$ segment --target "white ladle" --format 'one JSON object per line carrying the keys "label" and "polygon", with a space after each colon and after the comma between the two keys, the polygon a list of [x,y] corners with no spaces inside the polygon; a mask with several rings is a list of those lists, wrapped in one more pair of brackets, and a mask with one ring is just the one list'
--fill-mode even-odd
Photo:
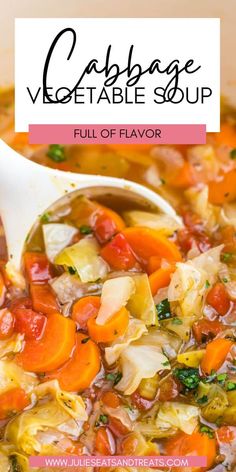
{"label": "white ladle", "polygon": [[58,200],[67,194],[78,190],[99,187],[105,190],[109,187],[109,192],[122,189],[142,197],[147,201],[163,212],[171,216],[180,224],[180,219],[171,205],[160,196],[142,185],[124,179],[92,175],[85,175],[51,169],[35,163],[21,156],[0,139],[0,213],[4,227],[8,250],[8,254],[11,266],[18,271],[21,269],[21,257],[26,238],[29,232],[39,217],[53,204]]}

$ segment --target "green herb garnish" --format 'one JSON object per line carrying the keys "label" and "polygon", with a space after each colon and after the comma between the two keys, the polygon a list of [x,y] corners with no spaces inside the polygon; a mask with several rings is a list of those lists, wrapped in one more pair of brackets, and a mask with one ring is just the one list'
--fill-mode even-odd
{"label": "green herb garnish", "polygon": [[9,457],[11,464],[11,472],[22,472],[22,468],[19,464],[17,458],[17,456],[16,455],[12,455]]}
{"label": "green herb garnish", "polygon": [[227,263],[231,261],[232,260],[233,254],[229,252],[224,252],[226,253],[222,253],[221,258],[223,262]]}
{"label": "green herb garnish", "polygon": [[41,223],[48,223],[50,220],[50,214],[49,212],[45,212],[41,217],[40,219]]}
{"label": "green herb garnish", "polygon": [[212,429],[205,425],[201,425],[200,428],[200,432],[204,434],[207,434],[209,438],[213,439],[214,437],[214,431]]}
{"label": "green herb garnish", "polygon": [[224,283],[228,283],[228,279],[225,277],[223,277],[222,280]]}
{"label": "green herb garnish", "polygon": [[200,404],[204,404],[208,402],[208,397],[207,395],[203,395],[201,398],[197,399],[197,403]]}
{"label": "green herb garnish", "polygon": [[205,287],[206,289],[210,287],[211,284],[210,284],[209,280],[206,280],[205,285]]}
{"label": "green herb garnish", "polygon": [[83,344],[87,343],[90,339],[90,337],[88,337],[83,339],[82,339],[81,343]]}
{"label": "green herb garnish", "polygon": [[176,317],[174,317],[171,321],[172,324],[177,325],[182,325],[183,323],[183,322],[180,318]]}
{"label": "green herb garnish", "polygon": [[205,383],[210,383],[216,379],[217,375],[215,371],[213,370],[212,370],[210,375],[204,378],[203,381]]}
{"label": "green herb garnish", "polygon": [[227,377],[227,374],[225,373],[221,373],[223,374],[218,374],[217,377],[216,376],[218,382],[222,384],[226,381]]}
{"label": "green herb garnish", "polygon": [[161,364],[164,366],[169,366],[170,364],[168,360],[164,362]]}
{"label": "green herb garnish", "polygon": [[87,235],[92,233],[93,231],[91,227],[87,225],[82,225],[79,229],[80,233],[84,235]]}
{"label": "green herb garnish", "polygon": [[99,423],[106,424],[108,423],[108,416],[104,414],[101,414],[99,417]]}
{"label": "green herb garnish", "polygon": [[47,156],[53,160],[54,162],[58,163],[62,162],[66,160],[65,152],[65,148],[62,146],[58,144],[51,144],[48,149]]}
{"label": "green herb garnish", "polygon": [[168,299],[166,298],[156,305],[157,314],[158,318],[160,321],[163,320],[170,318],[172,316],[170,308],[170,305]]}
{"label": "green herb garnish", "polygon": [[236,382],[229,381],[226,386],[226,390],[229,391],[231,391],[236,390]]}
{"label": "green herb garnish", "polygon": [[231,150],[230,154],[230,158],[232,159],[236,159],[236,148],[235,148]]}
{"label": "green herb garnish", "polygon": [[70,266],[69,268],[68,266],[68,270],[71,275],[75,275],[76,273],[76,269],[75,268]]}
{"label": "green herb garnish", "polygon": [[198,369],[194,368],[176,368],[173,373],[175,377],[177,377],[181,382],[181,383],[189,389],[194,389],[198,387],[200,380],[199,372]]}
{"label": "green herb garnish", "polygon": [[121,372],[118,372],[114,373],[110,373],[106,375],[106,379],[113,382],[114,385],[119,384],[117,383],[121,380],[122,376],[122,373]]}

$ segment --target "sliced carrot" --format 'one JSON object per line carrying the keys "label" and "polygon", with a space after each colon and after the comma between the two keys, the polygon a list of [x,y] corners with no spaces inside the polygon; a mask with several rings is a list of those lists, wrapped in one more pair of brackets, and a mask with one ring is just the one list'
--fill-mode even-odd
{"label": "sliced carrot", "polygon": [[217,371],[221,366],[224,362],[227,355],[234,343],[228,339],[222,338],[218,338],[207,344],[205,354],[201,362],[201,368],[205,374],[210,374],[213,370]]}
{"label": "sliced carrot", "polygon": [[80,333],[76,334],[76,346],[71,359],[67,362],[56,372],[51,373],[48,377],[58,379],[61,389],[68,391],[81,391],[89,387],[100,370],[100,352],[98,346],[85,335]]}
{"label": "sliced carrot", "polygon": [[155,295],[160,288],[163,288],[168,286],[170,282],[171,278],[171,274],[174,272],[175,268],[173,265],[167,267],[158,269],[149,276],[149,281],[152,293],[152,295]]}
{"label": "sliced carrot", "polygon": [[78,326],[82,329],[87,329],[87,321],[92,317],[96,316],[98,312],[100,305],[100,297],[98,296],[88,296],[80,299],[73,305],[72,312],[72,319],[80,325]]}
{"label": "sliced carrot", "polygon": [[224,316],[228,311],[230,307],[230,299],[226,289],[223,283],[216,283],[211,289],[208,293],[206,298],[206,302],[214,308],[219,315]]}
{"label": "sliced carrot", "polygon": [[31,296],[32,300],[33,309],[38,312],[40,312],[46,315],[49,315],[58,311],[58,305],[55,294],[54,294],[52,289],[51,289],[50,285],[46,284],[31,284],[30,289]]}
{"label": "sliced carrot", "polygon": [[210,469],[214,464],[217,453],[217,444],[215,438],[210,438],[206,433],[195,432],[190,435],[185,433],[180,433],[171,438],[168,439],[165,444],[165,454],[169,456],[206,456],[207,460],[207,464],[206,468],[198,467],[179,467],[175,468],[175,472],[201,472]]}
{"label": "sliced carrot", "polygon": [[88,331],[90,336],[94,341],[98,342],[109,343],[113,341],[118,337],[124,334],[127,328],[129,320],[129,314],[128,310],[123,306],[117,313],[113,315],[111,319],[107,321],[104,325],[100,325],[96,323],[96,318],[94,317],[89,319],[87,324],[88,326]]}
{"label": "sliced carrot", "polygon": [[151,274],[161,268],[162,258],[159,256],[151,256],[148,261],[147,267],[146,269],[148,274]]}
{"label": "sliced carrot", "polygon": [[213,181],[208,182],[209,192],[209,201],[214,204],[219,205],[224,203],[233,201],[236,197],[236,170],[235,168],[231,170],[218,176],[216,180],[211,180]]}
{"label": "sliced carrot", "polygon": [[25,370],[35,372],[44,372],[56,369],[69,359],[75,343],[75,322],[56,313],[53,313],[47,320],[45,329],[42,337],[38,340],[32,340],[26,341],[22,352],[16,355],[15,359]]}
{"label": "sliced carrot", "polygon": [[141,227],[129,227],[122,231],[122,233],[125,237],[139,261],[146,268],[148,264],[150,257],[154,256],[158,256],[172,262],[176,262],[181,260],[181,255],[178,248],[173,242],[169,240],[162,234],[154,229]]}
{"label": "sliced carrot", "polygon": [[222,124],[221,127],[220,133],[216,133],[215,136],[216,142],[217,144],[231,147],[235,147],[236,145],[236,127],[233,125],[229,123],[226,122]]}
{"label": "sliced carrot", "polygon": [[103,393],[101,399],[103,403],[104,404],[109,407],[112,408],[116,408],[120,406],[120,400],[118,396],[115,392],[109,391],[107,391]]}
{"label": "sliced carrot", "polygon": [[28,397],[25,392],[22,388],[17,387],[9,390],[5,392],[0,395],[0,420],[4,419],[11,415],[13,413],[19,412],[20,411],[30,404],[29,398]]}

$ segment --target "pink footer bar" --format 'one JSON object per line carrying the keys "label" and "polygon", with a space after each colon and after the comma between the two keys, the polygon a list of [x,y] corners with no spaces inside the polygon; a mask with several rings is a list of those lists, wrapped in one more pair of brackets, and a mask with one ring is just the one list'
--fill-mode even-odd
{"label": "pink footer bar", "polygon": [[187,124],[179,125],[67,125],[49,125],[35,124],[29,126],[29,138],[30,144],[112,144],[196,144],[205,144],[206,140],[206,125],[191,125]]}
{"label": "pink footer bar", "polygon": [[30,456],[29,462],[31,467],[51,467],[49,468],[58,467],[112,467],[149,467],[153,468],[162,467],[174,468],[175,467],[206,467],[207,461],[205,456]]}

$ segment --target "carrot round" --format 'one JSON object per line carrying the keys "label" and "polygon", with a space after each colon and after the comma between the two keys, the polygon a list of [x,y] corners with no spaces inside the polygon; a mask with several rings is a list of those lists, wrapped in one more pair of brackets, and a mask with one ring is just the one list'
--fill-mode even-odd
{"label": "carrot round", "polygon": [[165,268],[161,268],[152,273],[149,277],[149,282],[151,289],[152,295],[155,295],[160,288],[163,288],[168,286],[170,282],[171,278],[171,274],[174,272],[175,268],[174,266],[170,266]]}
{"label": "carrot round", "polygon": [[227,339],[223,338],[219,338],[214,340],[207,345],[205,354],[201,362],[201,367],[202,371],[206,374],[211,374],[212,370],[217,371],[221,366],[224,362],[227,355],[230,349],[234,343]]}
{"label": "carrot round", "polygon": [[148,266],[149,258],[153,256],[158,256],[166,259],[173,262],[181,261],[181,255],[176,245],[165,237],[164,235],[154,229],[141,227],[129,227],[122,231],[123,236],[124,235],[132,249],[141,263],[145,266]]}
{"label": "carrot round", "polygon": [[61,389],[68,391],[81,391],[88,388],[100,370],[100,352],[98,346],[85,335],[80,333],[76,334],[76,346],[71,359],[56,372],[49,375],[50,378],[56,378],[60,385]]}
{"label": "carrot round", "polygon": [[187,188],[194,185],[196,182],[196,177],[194,174],[194,169],[189,162],[185,161],[183,165],[174,176],[175,177],[169,179],[168,183],[174,187],[176,188],[183,189]]}
{"label": "carrot round", "polygon": [[13,413],[19,412],[20,411],[30,404],[29,398],[25,392],[22,388],[17,387],[9,390],[5,392],[0,395],[0,420],[5,419],[10,415]]}
{"label": "carrot round", "polygon": [[107,321],[104,325],[100,325],[96,323],[96,318],[94,317],[89,319],[87,324],[88,326],[88,331],[90,336],[94,341],[98,342],[109,343],[113,341],[118,337],[124,334],[128,326],[129,318],[129,314],[128,310],[123,306],[117,313],[113,315],[111,319]]}
{"label": "carrot round", "polygon": [[206,433],[195,432],[191,435],[184,433],[180,433],[171,438],[168,439],[165,445],[165,454],[172,456],[206,456],[207,460],[207,464],[206,468],[199,467],[187,468],[183,467],[179,467],[175,468],[175,472],[199,472],[204,470],[208,470],[214,464],[217,453],[217,444],[215,438],[210,438]]}
{"label": "carrot round", "polygon": [[22,352],[16,355],[16,360],[25,370],[35,372],[44,372],[56,369],[66,362],[70,356],[75,343],[75,322],[56,313],[50,316],[47,320],[46,326],[42,337],[38,340],[32,340],[26,341]]}
{"label": "carrot round", "polygon": [[236,147],[236,127],[229,123],[226,122],[222,124],[221,127],[220,133],[216,133],[215,137],[217,145],[222,145],[232,147]]}
{"label": "carrot round", "polygon": [[87,329],[87,323],[89,319],[90,318],[95,316],[98,312],[100,305],[100,297],[98,296],[88,296],[80,299],[73,305],[72,312],[72,319],[80,325],[78,326],[82,329]]}
{"label": "carrot round", "polygon": [[218,176],[216,180],[211,180],[213,181],[208,182],[209,192],[209,201],[214,204],[219,205],[224,203],[233,201],[236,197],[236,170],[235,168],[231,170]]}

